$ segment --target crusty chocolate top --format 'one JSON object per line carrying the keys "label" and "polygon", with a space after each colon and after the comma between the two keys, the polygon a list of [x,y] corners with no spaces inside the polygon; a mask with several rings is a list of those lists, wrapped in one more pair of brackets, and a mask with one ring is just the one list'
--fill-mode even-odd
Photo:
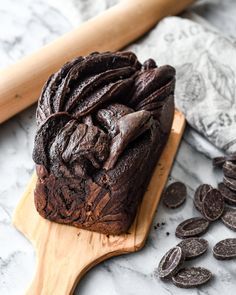
{"label": "crusty chocolate top", "polygon": [[109,52],[101,53],[94,52],[86,57],[79,57],[67,63],[56,73],[50,77],[44,87],[38,103],[37,118],[38,130],[35,139],[33,158],[36,164],[45,166],[45,170],[37,173],[51,173],[56,176],[69,176],[85,178],[94,174],[98,169],[109,170],[115,167],[118,160],[129,144],[141,137],[145,137],[147,133],[152,134],[154,128],[159,128],[162,133],[169,132],[171,120],[167,120],[162,114],[173,110],[173,96],[175,80],[175,69],[168,65],[157,67],[155,62],[151,59],[147,60],[142,66],[133,52],[121,52],[113,53]]}

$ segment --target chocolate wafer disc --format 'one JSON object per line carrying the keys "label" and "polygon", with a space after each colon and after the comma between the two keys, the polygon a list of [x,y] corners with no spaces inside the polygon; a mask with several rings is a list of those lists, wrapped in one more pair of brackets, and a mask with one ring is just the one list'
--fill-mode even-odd
{"label": "chocolate wafer disc", "polygon": [[229,228],[234,231],[236,231],[236,208],[232,208],[229,207],[225,208],[224,212],[221,218],[222,222]]}
{"label": "chocolate wafer disc", "polygon": [[225,156],[227,161],[229,161],[236,162],[236,153],[232,153],[232,154]]}
{"label": "chocolate wafer disc", "polygon": [[195,218],[191,218],[184,221],[177,226],[176,231],[175,233],[177,237],[181,238],[183,238],[181,239],[190,237],[199,236],[203,234],[207,231],[209,225],[209,221],[204,218],[200,217],[193,217]]}
{"label": "chocolate wafer disc", "polygon": [[165,191],[163,197],[163,201],[166,206],[173,209],[178,207],[182,204],[183,204],[186,199],[187,191],[185,184],[181,182],[175,182],[171,184],[170,184]]}
{"label": "chocolate wafer disc", "polygon": [[199,186],[196,190],[194,196],[194,204],[197,210],[201,212],[202,208],[202,201],[205,196],[209,190],[213,189],[213,187],[211,185],[207,184],[203,184]]}
{"label": "chocolate wafer disc", "polygon": [[182,269],[174,276],[172,278],[173,283],[178,287],[183,288],[190,288],[197,287],[206,283],[212,278],[212,273],[208,270],[204,268],[200,267],[192,267],[188,268],[184,268]]}
{"label": "chocolate wafer disc", "polygon": [[230,177],[231,178],[236,179],[236,162],[226,161],[223,166],[223,172],[226,177]]}
{"label": "chocolate wafer disc", "polygon": [[216,157],[212,159],[212,163],[214,167],[217,167],[222,168],[223,164],[225,163],[226,159],[224,156],[219,156],[221,157]]}
{"label": "chocolate wafer disc", "polygon": [[218,188],[225,200],[225,202],[226,202],[230,205],[236,206],[236,191],[233,191],[228,188],[224,183],[219,183],[218,186]]}
{"label": "chocolate wafer disc", "polygon": [[170,249],[162,258],[159,264],[158,269],[158,276],[163,279],[166,279],[172,277],[177,271],[181,265],[184,260],[184,255],[182,250],[180,247],[176,246],[176,247]]}
{"label": "chocolate wafer disc", "polygon": [[199,238],[189,238],[180,242],[177,246],[181,247],[183,252],[184,252],[185,260],[189,260],[197,257],[201,255],[206,252],[208,247],[208,243],[205,239]]}
{"label": "chocolate wafer disc", "polygon": [[216,167],[222,168],[222,167],[226,161],[236,162],[236,153],[231,154],[226,156],[222,156],[216,157],[212,159],[213,166]]}
{"label": "chocolate wafer disc", "polygon": [[236,179],[231,178],[226,176],[224,176],[223,181],[226,186],[230,189],[234,191],[236,191]]}
{"label": "chocolate wafer disc", "polygon": [[210,189],[212,190],[208,191],[203,200],[202,205],[202,213],[206,219],[210,221],[214,221],[218,219],[223,214],[224,208],[224,199],[219,190],[217,189]]}
{"label": "chocolate wafer disc", "polygon": [[222,240],[215,245],[213,249],[213,254],[216,259],[221,260],[227,260],[236,258],[236,238],[230,238]]}

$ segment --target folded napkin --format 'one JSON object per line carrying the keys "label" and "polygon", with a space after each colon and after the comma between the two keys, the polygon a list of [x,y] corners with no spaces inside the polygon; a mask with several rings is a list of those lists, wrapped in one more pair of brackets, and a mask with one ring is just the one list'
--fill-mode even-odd
{"label": "folded napkin", "polygon": [[129,49],[134,51],[142,60],[152,57],[156,60],[159,65],[168,64],[174,65],[177,71],[176,96],[176,105],[184,113],[189,124],[209,141],[217,147],[227,153],[236,152],[236,45],[236,41],[223,36],[217,31],[201,24],[196,23],[191,20],[178,17],[168,17],[163,20],[151,31],[146,36],[130,46]]}

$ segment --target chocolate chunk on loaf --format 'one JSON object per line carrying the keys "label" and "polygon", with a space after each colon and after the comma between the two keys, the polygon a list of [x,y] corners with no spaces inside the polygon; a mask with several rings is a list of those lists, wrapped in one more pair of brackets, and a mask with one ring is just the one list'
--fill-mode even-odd
{"label": "chocolate chunk on loaf", "polygon": [[49,220],[107,234],[120,234],[126,232],[134,220],[137,208],[146,189],[154,167],[165,145],[171,129],[174,113],[174,103],[175,69],[168,65],[157,67],[154,60],[149,59],[142,65],[133,52],[111,52],[99,53],[95,52],[85,57],[79,57],[67,63],[56,73],[51,76],[46,83],[40,96],[36,115],[38,127],[35,139],[33,154],[38,178],[35,190],[35,206],[40,215]]}

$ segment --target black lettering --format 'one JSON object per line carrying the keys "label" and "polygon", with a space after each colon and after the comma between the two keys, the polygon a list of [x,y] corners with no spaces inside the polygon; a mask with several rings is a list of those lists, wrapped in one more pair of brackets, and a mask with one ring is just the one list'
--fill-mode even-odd
{"label": "black lettering", "polygon": [[222,127],[227,126],[231,126],[233,122],[233,121],[229,114],[227,113],[221,113],[219,114],[219,118],[220,124],[218,124]]}
{"label": "black lettering", "polygon": [[181,31],[179,35],[179,40],[180,40],[184,38],[188,38],[189,37],[187,33],[185,31]]}
{"label": "black lettering", "polygon": [[227,122],[227,126],[231,126],[232,124],[232,120],[228,113],[225,113],[226,118]]}
{"label": "black lettering", "polygon": [[169,33],[164,36],[164,40],[169,43],[172,43],[174,40],[174,35],[171,33]]}
{"label": "black lettering", "polygon": [[220,113],[219,116],[219,121],[220,121],[219,125],[222,127],[226,126],[225,125],[224,122],[223,113]]}

